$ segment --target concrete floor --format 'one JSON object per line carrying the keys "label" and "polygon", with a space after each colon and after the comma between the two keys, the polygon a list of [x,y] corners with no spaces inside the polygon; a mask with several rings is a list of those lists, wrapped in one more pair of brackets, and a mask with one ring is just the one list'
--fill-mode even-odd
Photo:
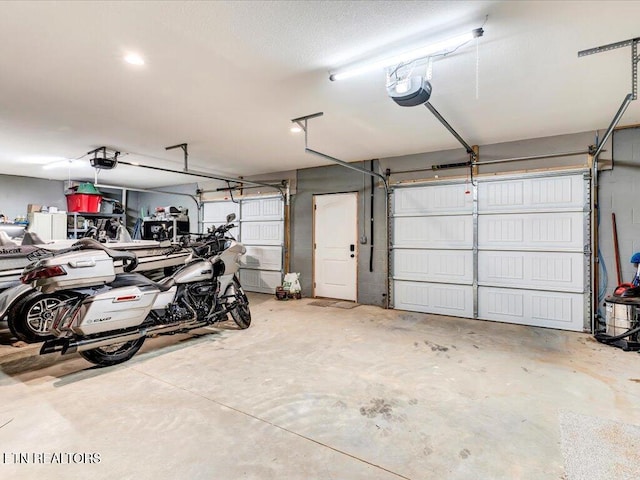
{"label": "concrete floor", "polygon": [[[582,433],[562,437],[562,418],[583,418],[640,426],[640,355],[597,344],[589,335],[502,324],[385,310],[370,305],[347,309],[311,305],[312,299],[279,302],[269,296],[252,295],[253,326],[242,332],[229,327],[204,329],[191,334],[151,338],[132,362],[97,370],[78,356],[37,356],[37,347],[13,348],[5,336],[0,352],[0,477],[18,479],[44,478],[141,479],[349,479],[566,479],[583,478],[568,466],[568,449],[589,443]],[[617,462],[615,478],[638,478],[640,444],[625,444],[629,462]],[[613,444],[624,437],[612,437]]]}

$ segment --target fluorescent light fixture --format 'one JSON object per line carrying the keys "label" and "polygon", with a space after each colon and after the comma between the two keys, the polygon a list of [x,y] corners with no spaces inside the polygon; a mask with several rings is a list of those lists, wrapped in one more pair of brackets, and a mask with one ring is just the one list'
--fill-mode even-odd
{"label": "fluorescent light fixture", "polygon": [[145,64],[145,63],[144,59],[138,54],[132,52],[125,55],[124,59],[127,63],[140,66]]}
{"label": "fluorescent light fixture", "polygon": [[447,53],[460,46],[470,41],[483,35],[484,31],[481,27],[467,33],[438,42],[414,49],[395,56],[373,61],[368,63],[362,63],[336,70],[330,74],[329,78],[331,81],[347,79],[361,74],[394,66],[435,55]]}
{"label": "fluorescent light fixture", "polygon": [[302,128],[299,126],[292,126],[290,129],[291,132],[294,133],[298,133],[302,131]]}

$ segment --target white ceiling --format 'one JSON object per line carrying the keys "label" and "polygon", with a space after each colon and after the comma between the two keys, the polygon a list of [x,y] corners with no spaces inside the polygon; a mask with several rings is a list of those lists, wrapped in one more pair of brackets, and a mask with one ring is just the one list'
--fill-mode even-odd
{"label": "white ceiling", "polygon": [[[89,166],[69,172],[67,168],[43,170],[41,163],[61,158],[76,158],[103,144],[129,154],[122,160],[182,169],[182,151],[165,151],[165,146],[188,142],[191,168],[233,176],[306,168],[328,162],[304,153],[304,137],[289,132],[291,118],[322,111],[325,116],[310,121],[309,147],[349,161],[455,148],[459,145],[425,108],[402,108],[387,98],[382,71],[335,83],[328,80],[328,70],[424,39],[441,39],[479,27],[489,14],[477,57],[474,44],[434,64],[431,102],[470,144],[484,144],[606,128],[631,85],[630,47],[579,59],[576,51],[639,36],[640,1],[539,1],[409,1],[119,2],[90,1],[53,2],[3,1],[0,10],[0,173],[63,179],[94,176]],[[193,179],[120,165],[116,170],[100,172],[100,182],[142,187],[187,183]],[[138,51],[147,62],[140,68],[121,61],[127,51]],[[640,123],[640,102],[633,102],[621,123]],[[476,59],[479,63],[478,99],[476,95]]]}

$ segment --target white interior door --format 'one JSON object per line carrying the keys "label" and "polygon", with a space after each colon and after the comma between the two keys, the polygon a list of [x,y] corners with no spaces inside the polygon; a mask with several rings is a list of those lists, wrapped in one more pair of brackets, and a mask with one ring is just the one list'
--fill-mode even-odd
{"label": "white interior door", "polygon": [[357,301],[357,253],[358,243],[357,220],[357,192],[340,194],[318,195],[314,196],[314,296]]}

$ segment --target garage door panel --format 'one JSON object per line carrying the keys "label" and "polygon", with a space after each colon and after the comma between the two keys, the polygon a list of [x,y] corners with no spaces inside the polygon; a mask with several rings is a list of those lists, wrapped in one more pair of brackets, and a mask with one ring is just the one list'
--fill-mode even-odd
{"label": "garage door panel", "polygon": [[580,212],[560,212],[552,214],[530,213],[517,215],[513,214],[480,215],[478,219],[478,248],[483,249],[549,250],[554,251],[582,251],[584,247],[583,243],[584,231],[584,214]]}
{"label": "garage door panel", "polygon": [[[206,232],[205,233],[210,230],[212,231],[217,227],[226,223],[224,220],[223,221],[215,222],[203,222],[203,232]],[[240,232],[239,227],[237,226],[229,230],[230,235],[237,239],[239,238]]]}
{"label": "garage door panel", "polygon": [[245,290],[266,293],[273,293],[276,287],[282,284],[283,269],[282,250],[284,235],[284,203],[280,197],[255,197],[242,199],[239,204],[228,200],[204,202],[203,225],[205,230],[210,227],[216,227],[226,222],[226,216],[232,212],[236,214],[237,220],[233,222],[238,226],[230,231],[231,235],[240,240],[247,250],[246,254],[240,257],[241,270],[239,275]]}
{"label": "garage door panel", "polygon": [[273,198],[251,199],[243,200],[242,205],[242,221],[276,221],[283,220],[283,200],[279,197],[275,197]]}
{"label": "garage door panel", "polygon": [[425,215],[434,214],[439,215],[457,213],[472,213],[473,200],[471,195],[465,193],[467,189],[464,184],[456,184],[454,185],[446,185],[398,189],[394,191],[393,211],[395,216],[410,215]]}
{"label": "garage door panel", "polygon": [[245,269],[240,269],[240,281],[244,289],[248,291],[271,294],[275,292],[276,287],[282,284],[282,276],[281,272],[257,270]]}
{"label": "garage door panel", "polygon": [[[589,218],[584,208],[589,186],[582,171],[544,175],[510,176],[477,179],[477,229],[474,236],[473,196],[464,194],[464,183],[456,185],[426,185],[419,187],[396,187],[393,191],[393,307],[422,312],[474,317],[474,300],[476,309],[476,318],[529,325],[581,331],[585,324],[585,303],[588,299],[584,249],[589,240],[585,222]],[[477,264],[475,284],[473,266],[474,260]]]}
{"label": "garage door panel", "polygon": [[446,249],[456,248],[471,249],[473,242],[472,216],[468,215],[461,216],[408,217],[394,218],[394,247],[419,248]]}
{"label": "garage door panel", "polygon": [[579,293],[584,293],[584,255],[580,253],[536,252],[501,251],[480,251],[478,255],[478,280],[480,285],[515,287],[526,289],[554,290]]}
{"label": "garage door panel", "polygon": [[246,246],[247,251],[240,259],[241,266],[245,268],[279,271],[282,270],[282,249],[278,246],[253,246],[250,245]]}
{"label": "garage door panel", "polygon": [[478,206],[480,211],[484,213],[540,211],[545,210],[582,210],[584,203],[584,179],[582,175],[549,177],[480,182],[479,187]]}
{"label": "garage door panel", "polygon": [[203,222],[211,224],[219,225],[226,222],[226,216],[231,213],[235,213],[237,218],[239,218],[239,204],[229,201],[221,201],[217,202],[207,202],[203,204]]}
{"label": "garage door panel", "polygon": [[283,228],[281,222],[247,222],[242,224],[242,243],[246,245],[282,245],[283,241]]}
{"label": "garage door panel", "polygon": [[457,283],[471,285],[473,281],[473,251],[427,250],[414,249],[406,250],[393,250],[394,280],[411,280],[427,282]]}
{"label": "garage door panel", "polygon": [[548,291],[521,290],[491,287],[479,287],[478,314],[481,319],[528,325],[533,325],[566,330],[580,331],[583,327],[584,303],[582,294]]}
{"label": "garage door panel", "polygon": [[402,281],[394,281],[394,308],[429,313],[433,313],[453,316],[466,317],[473,316],[473,290],[471,286],[465,286],[430,283]]}

